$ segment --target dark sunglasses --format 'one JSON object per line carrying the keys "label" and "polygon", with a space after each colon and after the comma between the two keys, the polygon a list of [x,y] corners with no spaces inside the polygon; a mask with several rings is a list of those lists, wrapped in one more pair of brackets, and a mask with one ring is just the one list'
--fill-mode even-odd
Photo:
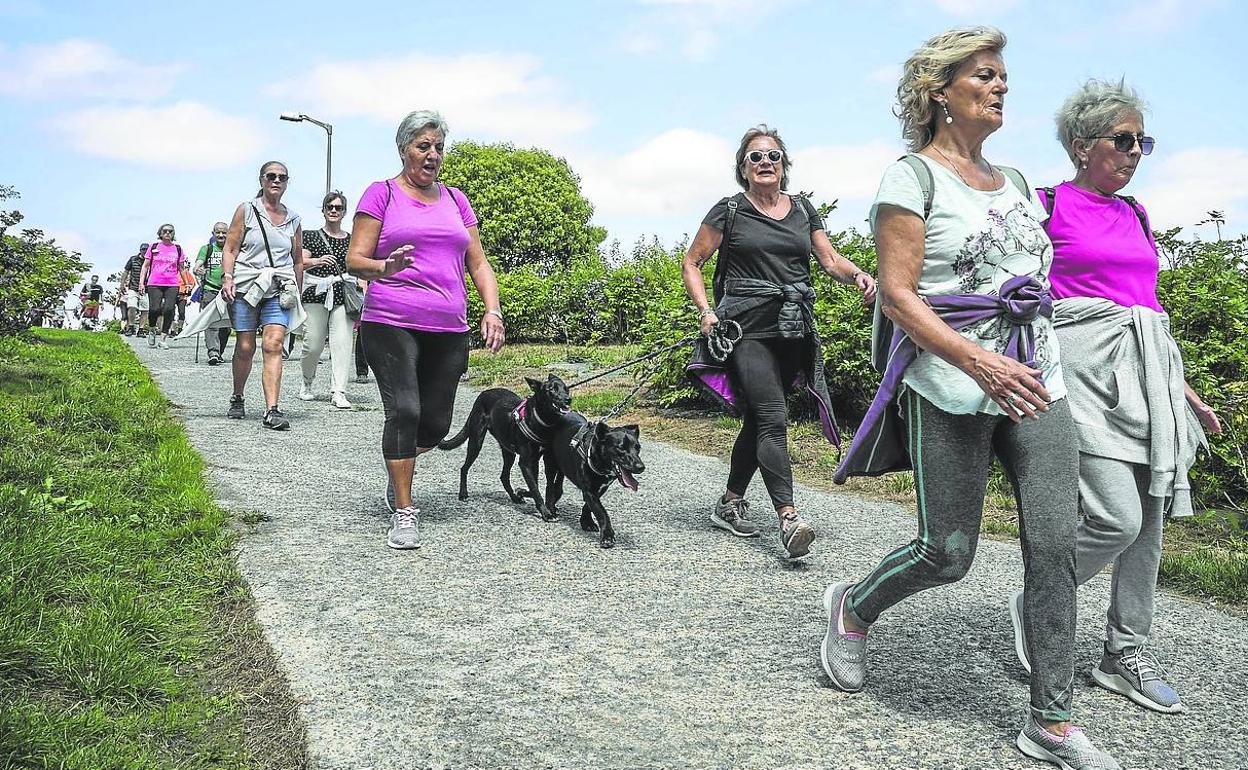
{"label": "dark sunglasses", "polygon": [[773,149],[766,152],[755,150],[748,153],[746,157],[752,164],[759,164],[765,159],[773,163],[779,163],[783,157],[783,152],[778,149]]}
{"label": "dark sunglasses", "polygon": [[345,212],[347,206],[340,204],[329,204],[324,207],[327,212]]}
{"label": "dark sunglasses", "polygon": [[1095,139],[1112,139],[1116,150],[1121,153],[1128,153],[1138,141],[1142,155],[1150,155],[1155,145],[1155,139],[1142,134],[1138,135],[1127,132],[1121,132],[1110,136],[1094,136],[1088,138]]}
{"label": "dark sunglasses", "polygon": [[273,181],[284,183],[288,181],[290,175],[286,174],[273,172],[267,172],[263,175],[265,179],[270,182],[275,182]]}
{"label": "dark sunglasses", "polygon": [[159,234],[163,235],[166,234],[174,234],[175,232],[173,229],[169,228],[163,228],[165,229],[161,229]]}

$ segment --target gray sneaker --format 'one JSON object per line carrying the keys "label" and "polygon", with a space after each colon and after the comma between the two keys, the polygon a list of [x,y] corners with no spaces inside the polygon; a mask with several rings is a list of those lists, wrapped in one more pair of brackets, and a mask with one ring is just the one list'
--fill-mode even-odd
{"label": "gray sneaker", "polygon": [[759,537],[759,526],[748,518],[749,504],[744,498],[737,498],[726,501],[722,496],[716,503],[714,510],[709,518],[713,525],[740,537]]}
{"label": "gray sneaker", "polygon": [[1028,655],[1025,627],[1023,623],[1023,602],[1024,592],[1018,591],[1011,596],[1009,602],[1009,611],[1014,633],[1015,652],[1020,663],[1028,675],[1032,671]]}
{"label": "gray sneaker", "polygon": [[1184,710],[1179,694],[1164,680],[1165,672],[1151,651],[1142,645],[1137,647],[1128,647],[1116,654],[1106,649],[1099,665],[1090,672],[1094,681],[1102,687],[1124,695],[1141,706],[1162,713],[1178,713]]}
{"label": "gray sneaker", "polygon": [[419,548],[421,544],[419,522],[419,509],[412,507],[396,510],[390,517],[391,526],[387,538],[387,545],[393,549],[406,550]]}
{"label": "gray sneaker", "polygon": [[1055,764],[1064,770],[1121,770],[1120,765],[1105,752],[1095,747],[1079,727],[1070,726],[1065,736],[1059,737],[1047,731],[1036,722],[1030,713],[1016,740],[1016,745],[1025,756]]}
{"label": "gray sneaker", "polygon": [[149,330],[148,337],[148,348],[155,348],[157,344],[157,338],[156,331],[153,329]]}
{"label": "gray sneaker", "polygon": [[815,538],[815,531],[813,527],[805,518],[793,514],[780,520],[780,536],[781,542],[789,558],[800,558],[809,554],[811,544]]}
{"label": "gray sneaker", "polygon": [[821,662],[834,687],[846,692],[857,692],[862,689],[866,674],[866,656],[867,634],[847,631],[842,622],[845,598],[852,585],[841,581],[826,588],[823,598],[823,606],[828,619],[828,626],[821,645]]}

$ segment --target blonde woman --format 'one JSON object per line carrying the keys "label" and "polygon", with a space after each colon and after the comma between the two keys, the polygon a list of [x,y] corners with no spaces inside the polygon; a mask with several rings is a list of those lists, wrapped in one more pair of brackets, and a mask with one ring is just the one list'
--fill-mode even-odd
{"label": "blonde woman", "polygon": [[919,592],[958,581],[967,573],[975,556],[988,474],[994,455],[1004,467],[1019,503],[1026,597],[1022,612],[1031,648],[1030,706],[1015,744],[1029,756],[1079,770],[1117,770],[1118,764],[1072,725],[1073,655],[1075,620],[1075,544],[1078,450],[1052,324],[1048,280],[1053,248],[1043,228],[1044,210],[1017,171],[993,165],[983,154],[984,141],[1002,126],[1008,90],[1003,33],[991,27],[952,30],[929,40],[906,63],[898,89],[903,136],[914,157],[888,167],[869,215],[878,249],[883,310],[899,330],[883,383],[837,477],[888,470],[875,465],[892,434],[881,429],[893,414],[904,414],[901,454],[914,467],[919,519],[918,537],[888,554],[864,578],[830,585],[823,596],[829,624],[821,649],[822,663],[834,686],[847,691],[861,690],[867,673],[866,654],[870,626],[889,608]]}

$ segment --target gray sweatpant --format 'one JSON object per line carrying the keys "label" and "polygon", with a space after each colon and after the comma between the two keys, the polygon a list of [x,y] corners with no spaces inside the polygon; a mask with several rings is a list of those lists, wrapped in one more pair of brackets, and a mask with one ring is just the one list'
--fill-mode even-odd
{"label": "gray sweatpant", "polygon": [[854,619],[865,625],[875,621],[883,611],[920,591],[960,580],[971,567],[978,541],[988,475],[994,453],[1001,462],[1014,489],[1019,508],[1025,583],[1023,617],[1033,670],[1030,682],[1030,707],[1036,719],[1058,722],[1070,720],[1073,683],[1073,651],[1076,614],[1075,550],[1078,463],[1077,436],[1066,400],[1057,401],[1038,419],[1015,423],[1005,417],[985,414],[957,415],[946,413],[910,390],[902,398],[915,479],[919,531],[916,539],[892,552],[851,589],[846,604]]}
{"label": "gray sweatpant", "polygon": [[1080,586],[1113,561],[1114,565],[1106,630],[1109,651],[1119,653],[1126,647],[1140,646],[1147,641],[1154,613],[1154,598],[1160,562],[1164,511],[1164,500],[1148,494],[1151,473],[1146,465],[1080,453],[1079,493],[1084,516],[1077,530],[1076,577]]}

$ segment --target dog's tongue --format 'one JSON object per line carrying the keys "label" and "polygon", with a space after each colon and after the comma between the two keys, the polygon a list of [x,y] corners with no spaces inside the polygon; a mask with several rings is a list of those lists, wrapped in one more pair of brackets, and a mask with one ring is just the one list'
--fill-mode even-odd
{"label": "dog's tongue", "polygon": [[639,486],[637,481],[633,475],[626,470],[617,467],[617,479],[619,483],[632,491],[636,492]]}

